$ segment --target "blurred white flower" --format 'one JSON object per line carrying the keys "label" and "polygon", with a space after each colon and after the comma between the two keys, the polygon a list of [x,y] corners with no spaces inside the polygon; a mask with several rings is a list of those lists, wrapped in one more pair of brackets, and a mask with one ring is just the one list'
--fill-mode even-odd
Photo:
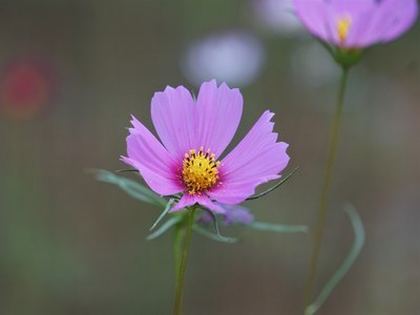
{"label": "blurred white flower", "polygon": [[290,35],[294,35],[299,32],[303,31],[303,26],[296,16],[293,7],[292,0],[251,0],[251,4],[257,23],[270,30],[285,36]]}
{"label": "blurred white flower", "polygon": [[189,46],[181,63],[182,70],[186,78],[192,83],[198,86],[204,81],[212,79],[225,82],[232,86],[240,87],[252,84],[260,72],[265,59],[265,52],[261,43],[253,36],[247,33],[236,31],[231,31],[220,34],[215,34],[205,38],[197,40]]}

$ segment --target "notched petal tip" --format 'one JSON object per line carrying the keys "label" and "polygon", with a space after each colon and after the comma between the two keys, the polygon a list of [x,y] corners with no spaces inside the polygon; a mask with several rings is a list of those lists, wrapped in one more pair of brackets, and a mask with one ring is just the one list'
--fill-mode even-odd
{"label": "notched petal tip", "polygon": [[153,101],[161,97],[169,96],[181,88],[185,89],[182,85],[175,87],[168,85],[162,90],[154,92],[153,96],[152,97],[152,103],[153,105]]}
{"label": "notched petal tip", "polygon": [[267,121],[267,122],[271,122],[271,121],[275,115],[275,113],[268,109],[266,109],[261,116],[260,119],[263,119]]}
{"label": "notched petal tip", "polygon": [[120,161],[125,163],[128,164],[130,164],[128,162],[129,158],[125,156],[121,155],[120,155],[119,159]]}
{"label": "notched petal tip", "polygon": [[232,93],[233,92],[242,96],[242,95],[239,88],[234,88],[229,86],[227,82],[223,81],[219,85],[216,79],[211,79],[213,80],[205,81],[200,85],[199,91],[203,90],[203,92],[207,90],[207,92],[210,92],[206,89],[209,89],[215,91],[220,90],[227,93],[231,92]]}
{"label": "notched petal tip", "polygon": [[136,134],[144,132],[145,128],[141,122],[132,114],[129,116],[131,117],[130,121],[131,125],[132,126],[128,128],[130,134]]}
{"label": "notched petal tip", "polygon": [[219,87],[220,89],[228,91],[239,92],[239,89],[237,88],[233,88],[229,87],[229,86],[226,82],[222,82]]}
{"label": "notched petal tip", "polygon": [[290,145],[291,144],[282,141],[277,143],[282,146],[283,147],[285,148],[283,149],[288,149]]}
{"label": "notched petal tip", "polygon": [[206,86],[212,86],[217,87],[217,80],[215,79],[210,79],[212,80],[204,81],[201,85],[201,87]]}

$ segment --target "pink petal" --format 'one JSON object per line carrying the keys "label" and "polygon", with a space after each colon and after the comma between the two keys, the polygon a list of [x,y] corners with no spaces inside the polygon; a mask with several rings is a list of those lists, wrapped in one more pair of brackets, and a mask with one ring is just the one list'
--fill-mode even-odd
{"label": "pink petal", "polygon": [[341,8],[341,12],[349,12],[353,19],[348,38],[345,46],[349,47],[362,48],[378,43],[392,41],[408,30],[413,25],[416,20],[418,12],[417,0],[382,0],[381,2],[375,1],[360,1],[352,3],[336,0],[337,4],[332,3],[337,7]]}
{"label": "pink petal", "polygon": [[226,211],[223,207],[216,203],[215,203],[209,199],[210,198],[204,195],[200,195],[202,196],[198,196],[197,201],[200,205],[210,210],[215,213],[219,213],[222,214],[226,212]]}
{"label": "pink petal", "polygon": [[[338,0],[334,0],[329,7],[329,27],[333,42],[334,43],[339,46],[341,45],[345,47],[356,48],[361,48],[365,47],[370,28],[372,27],[372,20],[377,10],[377,4],[375,0],[344,1]],[[351,18],[351,22],[347,38],[345,39],[344,43],[340,42],[338,31],[338,23],[339,19],[346,18]]]}
{"label": "pink petal", "polygon": [[167,151],[145,126],[139,122],[136,118],[132,117],[132,121],[133,128],[130,128],[130,134],[127,138],[127,153],[128,157],[122,157],[122,161],[132,166],[138,170],[151,189],[161,195],[169,195],[177,193],[184,190],[176,174],[176,161],[171,157]]}
{"label": "pink petal", "polygon": [[274,114],[266,110],[262,115],[242,141],[223,160],[220,167],[221,183],[217,188],[209,192],[209,196],[219,202],[229,204],[236,204],[243,201],[254,193],[257,186],[268,181],[279,178],[279,174],[287,165],[289,161],[289,157],[286,152],[288,144],[281,142],[277,142],[277,134],[272,132],[274,124],[270,121]]}
{"label": "pink petal", "polygon": [[210,149],[217,157],[220,156],[232,139],[238,127],[242,113],[243,99],[241,94],[238,89],[231,89],[224,83],[217,87],[216,81],[212,80],[201,85],[197,100],[198,138],[198,142],[199,146],[203,146],[205,150]]}
{"label": "pink petal", "polygon": [[331,37],[332,35],[329,28],[328,21],[329,19],[327,13],[328,8],[328,4],[322,0],[293,0],[295,11],[299,18],[307,29],[315,36],[327,42],[331,41]]}
{"label": "pink petal", "polygon": [[195,197],[195,196],[185,193],[177,203],[171,208],[170,212],[176,212],[182,210],[184,210],[186,207],[193,206],[197,201]]}
{"label": "pink petal", "polygon": [[167,87],[163,92],[158,92],[153,96],[151,104],[151,114],[153,123],[160,138],[167,150],[179,159],[182,159],[185,153],[192,148],[197,148],[196,137],[196,107],[190,92],[180,85],[178,88]]}
{"label": "pink petal", "polygon": [[383,42],[388,42],[397,38],[413,26],[417,19],[418,13],[418,4],[417,0],[383,0],[379,6],[378,18],[376,19],[377,29],[382,30],[378,32],[381,34],[380,40]]}
{"label": "pink petal", "polygon": [[203,195],[190,195],[186,193],[181,198],[176,205],[175,204],[173,208],[171,208],[170,212],[176,212],[184,209],[187,207],[192,206],[198,203],[199,204],[204,207],[216,213],[225,213],[225,209],[224,209],[219,205],[211,201],[207,196]]}

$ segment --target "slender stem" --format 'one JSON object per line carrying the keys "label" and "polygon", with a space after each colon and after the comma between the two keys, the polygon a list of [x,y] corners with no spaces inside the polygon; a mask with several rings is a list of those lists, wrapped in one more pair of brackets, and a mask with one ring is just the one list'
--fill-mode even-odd
{"label": "slender stem", "polygon": [[176,279],[175,300],[173,311],[173,315],[181,315],[182,313],[183,296],[184,286],[184,282],[187,265],[192,234],[192,229],[194,221],[195,208],[193,207],[188,210],[181,222],[177,224],[176,228],[176,232],[174,244],[174,250]]}
{"label": "slender stem", "polygon": [[349,68],[343,67],[341,79],[338,92],[337,105],[330,132],[330,139],[323,184],[321,193],[316,225],[314,231],[313,246],[308,268],[308,272],[304,292],[304,298],[305,308],[311,303],[317,272],[318,262],[325,226],[328,202],[331,185],[333,174],[333,170],[336,158],[340,127],[342,118],[344,99],[348,76]]}

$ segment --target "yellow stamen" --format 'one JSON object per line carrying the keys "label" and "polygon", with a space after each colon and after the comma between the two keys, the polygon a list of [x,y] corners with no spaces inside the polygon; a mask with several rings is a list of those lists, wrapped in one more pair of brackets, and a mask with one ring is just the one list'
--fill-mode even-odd
{"label": "yellow stamen", "polygon": [[221,163],[215,159],[215,155],[209,150],[205,152],[202,146],[198,152],[193,149],[189,150],[184,156],[182,172],[182,179],[186,187],[189,194],[200,194],[216,185],[219,179],[219,175],[218,167]]}
{"label": "yellow stamen", "polygon": [[352,20],[350,16],[345,16],[337,20],[337,29],[338,37],[340,42],[343,43],[345,42],[347,38],[352,24]]}

